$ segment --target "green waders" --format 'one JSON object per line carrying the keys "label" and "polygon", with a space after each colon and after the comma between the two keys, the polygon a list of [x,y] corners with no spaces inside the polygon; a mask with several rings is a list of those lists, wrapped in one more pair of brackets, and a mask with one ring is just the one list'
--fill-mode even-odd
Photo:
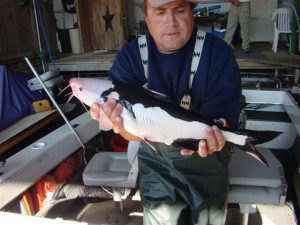
{"label": "green waders", "polygon": [[221,151],[210,155],[205,158],[201,158],[197,153],[190,156],[181,156],[180,149],[168,146],[158,143],[150,143],[158,151],[154,151],[151,147],[142,141],[141,147],[138,153],[139,163],[140,180],[139,184],[144,210],[144,225],[180,225],[178,224],[187,225],[206,225],[210,224],[219,225],[224,224],[226,215],[227,195],[229,186],[228,165],[231,153],[231,148],[227,146]]}

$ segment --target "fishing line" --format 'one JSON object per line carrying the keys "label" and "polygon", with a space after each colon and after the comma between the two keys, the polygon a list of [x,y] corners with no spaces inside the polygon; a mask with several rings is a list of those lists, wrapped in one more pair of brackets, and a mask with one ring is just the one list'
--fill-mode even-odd
{"label": "fishing line", "polygon": [[43,88],[59,112],[61,116],[62,116],[66,123],[69,127],[75,136],[76,138],[79,142],[83,149],[83,156],[85,164],[86,166],[87,164],[85,156],[86,148],[86,147],[82,141],[81,140],[74,128],[67,118],[62,110],[55,100],[50,92],[46,86],[29,60],[28,57],[24,56],[25,60],[36,77],[41,84]]}

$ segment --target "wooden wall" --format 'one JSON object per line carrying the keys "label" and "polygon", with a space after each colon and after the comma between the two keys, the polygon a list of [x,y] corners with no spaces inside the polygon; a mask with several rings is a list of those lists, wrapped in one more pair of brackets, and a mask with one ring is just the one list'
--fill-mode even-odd
{"label": "wooden wall", "polygon": [[[100,49],[113,50],[119,50],[124,45],[125,41],[124,27],[126,17],[125,13],[124,0],[75,0],[76,6],[77,15],[79,31],[80,31],[83,50],[85,52],[92,51]],[[106,16],[111,18],[105,21]]]}
{"label": "wooden wall", "polygon": [[[0,64],[7,64],[22,60],[25,54],[31,57],[37,56],[39,49],[34,12],[33,2],[30,0],[24,5],[18,5],[16,0],[1,0],[0,3]],[[49,41],[51,51],[57,51],[56,38],[55,34],[56,30],[52,4],[52,0],[39,0],[39,4],[41,8],[41,13],[43,17],[44,24]],[[45,43],[45,39],[41,30],[40,34],[43,49],[47,50]]]}

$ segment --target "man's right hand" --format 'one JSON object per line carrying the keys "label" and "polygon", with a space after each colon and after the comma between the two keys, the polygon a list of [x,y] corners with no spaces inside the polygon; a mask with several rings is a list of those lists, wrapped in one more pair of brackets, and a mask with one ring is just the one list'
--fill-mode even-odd
{"label": "man's right hand", "polygon": [[140,138],[129,133],[124,129],[123,124],[123,120],[121,116],[120,116],[124,107],[121,104],[117,103],[115,99],[108,99],[105,103],[101,104],[94,103],[91,107],[90,109],[90,113],[92,118],[99,121],[99,129],[106,131],[113,129],[115,133],[119,133],[121,135],[126,139],[129,141],[141,141],[141,138]]}

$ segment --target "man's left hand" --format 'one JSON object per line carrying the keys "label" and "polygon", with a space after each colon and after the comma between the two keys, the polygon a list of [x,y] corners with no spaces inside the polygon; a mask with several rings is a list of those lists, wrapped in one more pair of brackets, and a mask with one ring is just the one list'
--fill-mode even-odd
{"label": "man's left hand", "polygon": [[[211,127],[207,127],[205,132],[206,134],[206,140],[201,140],[199,141],[199,145],[197,153],[198,153],[200,157],[207,157],[208,155],[213,153],[217,151],[221,151],[225,145],[226,141],[223,135],[221,130],[216,126],[215,125]],[[182,155],[191,155],[195,153],[195,151],[187,149],[182,149],[181,152]],[[224,126],[227,126],[226,122],[224,119],[220,119],[224,122]]]}

